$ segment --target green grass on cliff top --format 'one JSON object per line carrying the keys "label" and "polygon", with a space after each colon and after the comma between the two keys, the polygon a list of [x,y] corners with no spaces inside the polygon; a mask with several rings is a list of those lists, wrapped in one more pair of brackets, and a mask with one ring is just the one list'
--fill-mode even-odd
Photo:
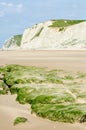
{"label": "green grass on cliff top", "polygon": [[52,19],[53,23],[50,27],[65,27],[69,26],[80,23],[86,21],[84,20],[53,20]]}

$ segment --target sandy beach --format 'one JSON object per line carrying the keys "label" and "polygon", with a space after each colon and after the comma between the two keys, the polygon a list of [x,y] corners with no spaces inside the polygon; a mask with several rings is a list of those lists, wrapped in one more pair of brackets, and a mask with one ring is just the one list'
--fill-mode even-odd
{"label": "sandy beach", "polygon": [[[31,114],[31,112],[30,105],[26,104],[27,105],[22,105],[15,101],[16,97],[16,95],[12,95],[8,94],[9,95],[0,95],[0,130],[38,130],[86,130],[86,124],[82,124],[76,123],[77,124],[64,123],[60,123],[51,121],[37,117],[36,116]],[[79,71],[82,72],[86,72],[86,51],[84,50],[82,51],[0,51],[0,66],[10,64],[15,64],[24,65],[29,66],[27,65],[46,67],[50,69],[63,69],[67,71],[71,71],[75,72]],[[28,120],[28,122],[23,124],[18,124],[20,125],[14,126],[13,123],[14,119],[19,116],[23,116],[27,118]]]}
{"label": "sandy beach", "polygon": [[12,64],[16,64],[30,66],[39,66],[46,67],[52,69],[63,69],[67,71],[83,71],[83,73],[86,69],[86,50],[82,50],[78,51],[74,50],[75,51],[69,50],[62,51],[60,50],[58,51],[0,51],[0,66],[3,65]]}

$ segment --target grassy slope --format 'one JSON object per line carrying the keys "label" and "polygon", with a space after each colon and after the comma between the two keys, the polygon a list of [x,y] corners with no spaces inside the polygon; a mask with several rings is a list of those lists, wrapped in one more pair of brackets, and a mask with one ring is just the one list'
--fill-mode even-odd
{"label": "grassy slope", "polygon": [[14,38],[15,41],[16,39],[16,43],[19,47],[21,44],[22,35],[15,35]]}
{"label": "grassy slope", "polygon": [[69,26],[80,23],[86,21],[84,20],[53,20],[53,24],[49,27],[65,27]]}
{"label": "grassy slope", "polygon": [[32,112],[33,113],[34,112],[39,116],[44,117],[42,118],[47,118],[54,121],[67,122],[73,123],[74,122],[82,122],[86,121],[86,90],[85,86],[86,82],[86,73],[80,73],[80,72],[75,74],[62,71],[63,70],[54,70],[48,71],[43,68],[40,68],[31,66],[27,67],[16,65],[8,65],[8,66],[0,68],[1,81],[3,81],[4,85],[0,85],[0,88],[4,88],[1,90],[1,94],[5,89],[6,92],[10,91],[4,86],[8,86],[10,90],[11,93],[13,94],[17,93],[17,101],[22,104],[28,103],[31,104]]}
{"label": "grassy slope", "polygon": [[22,35],[15,35],[9,40],[9,44],[7,44],[7,41],[4,46],[7,48],[9,48],[11,45],[16,44],[18,46],[22,45],[21,44]]}

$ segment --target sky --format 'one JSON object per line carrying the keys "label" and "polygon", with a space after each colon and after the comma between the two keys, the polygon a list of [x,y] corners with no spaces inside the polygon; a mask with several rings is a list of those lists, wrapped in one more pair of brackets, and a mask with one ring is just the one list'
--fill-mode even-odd
{"label": "sky", "polygon": [[25,29],[34,25],[35,24],[49,20],[56,19],[82,19],[86,20],[86,0],[0,0],[0,48],[4,42],[10,37],[14,35],[21,34],[23,33]]}

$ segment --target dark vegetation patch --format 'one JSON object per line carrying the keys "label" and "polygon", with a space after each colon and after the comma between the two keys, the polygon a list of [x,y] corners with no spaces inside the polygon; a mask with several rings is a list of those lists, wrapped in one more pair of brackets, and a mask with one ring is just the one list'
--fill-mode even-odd
{"label": "dark vegetation patch", "polygon": [[39,37],[44,27],[40,28],[40,30],[30,39],[32,40],[37,37]]}
{"label": "dark vegetation patch", "polygon": [[17,117],[14,121],[14,125],[18,125],[18,124],[27,122],[27,118],[23,117]]}

